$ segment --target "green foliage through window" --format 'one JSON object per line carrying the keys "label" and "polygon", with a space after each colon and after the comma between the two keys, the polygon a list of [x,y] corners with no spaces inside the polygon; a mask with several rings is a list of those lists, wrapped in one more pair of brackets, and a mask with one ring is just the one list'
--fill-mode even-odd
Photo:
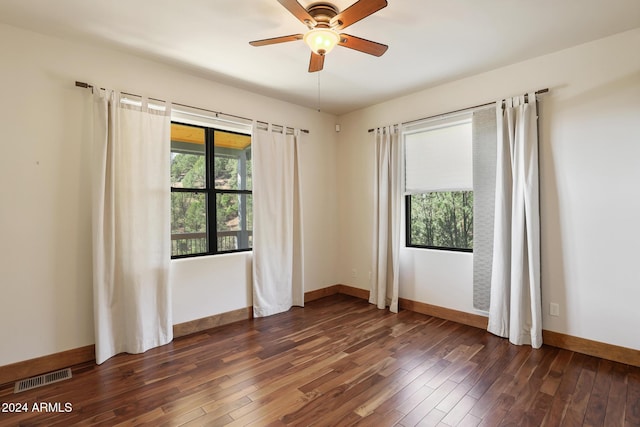
{"label": "green foliage through window", "polygon": [[472,251],[473,245],[473,191],[452,191],[450,192],[432,192],[420,194],[406,195],[407,246]]}

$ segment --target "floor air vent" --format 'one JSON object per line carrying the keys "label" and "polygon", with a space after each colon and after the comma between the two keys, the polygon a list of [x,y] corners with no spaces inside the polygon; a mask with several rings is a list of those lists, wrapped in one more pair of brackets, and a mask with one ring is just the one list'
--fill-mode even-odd
{"label": "floor air vent", "polygon": [[71,368],[67,368],[62,370],[57,371],[26,379],[16,382],[14,390],[14,393],[17,393],[25,391],[50,384],[72,378]]}

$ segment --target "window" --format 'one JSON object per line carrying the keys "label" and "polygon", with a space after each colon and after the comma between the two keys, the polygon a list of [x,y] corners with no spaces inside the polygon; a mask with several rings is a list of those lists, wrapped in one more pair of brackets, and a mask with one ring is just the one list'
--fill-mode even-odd
{"label": "window", "polygon": [[406,196],[407,227],[407,246],[469,251],[473,249],[473,191],[450,191],[448,192],[431,192]]}
{"label": "window", "polygon": [[251,135],[204,126],[173,122],[171,132],[171,226],[172,258],[233,252],[250,250],[252,246],[252,218]]}
{"label": "window", "polygon": [[404,131],[405,162],[405,191],[406,243],[407,247],[414,247],[472,252],[473,248],[472,133],[472,125],[470,115],[466,114],[408,128]]}

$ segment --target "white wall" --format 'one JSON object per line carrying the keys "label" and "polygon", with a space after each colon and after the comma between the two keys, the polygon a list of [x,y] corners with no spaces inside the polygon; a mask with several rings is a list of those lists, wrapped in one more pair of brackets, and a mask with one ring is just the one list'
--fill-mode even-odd
{"label": "white wall", "polygon": [[[82,139],[83,89],[73,87],[77,80],[194,106],[311,130],[301,147],[305,248],[305,290],[314,290],[337,283],[335,242],[337,238],[336,151],[335,117],[219,84],[171,67],[112,50],[55,38],[0,25],[0,133],[2,151],[0,155],[0,300],[0,366],[93,343],[89,177],[88,162],[91,147]],[[179,323],[251,305],[250,253],[174,261],[172,275],[174,287],[174,323]]]}
{"label": "white wall", "polygon": [[[640,350],[640,335],[637,330],[640,320],[640,226],[640,56],[640,28],[607,38],[402,97],[339,117],[341,128],[338,157],[339,179],[345,185],[339,195],[340,235],[346,236],[340,249],[339,273],[341,281],[367,290],[371,256],[372,145],[368,128],[416,119],[472,106],[546,87],[551,92],[543,97],[541,113],[540,177],[541,183],[543,328],[550,330]],[[400,296],[472,313],[472,255],[404,248],[401,254]],[[560,317],[549,317],[549,302],[560,303]]]}

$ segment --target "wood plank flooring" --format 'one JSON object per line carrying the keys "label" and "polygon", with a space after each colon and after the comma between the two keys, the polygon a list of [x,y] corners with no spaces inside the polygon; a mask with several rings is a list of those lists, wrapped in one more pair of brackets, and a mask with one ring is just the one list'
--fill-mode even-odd
{"label": "wood plank flooring", "polygon": [[[431,426],[640,426],[640,368],[634,367],[546,346],[539,350],[515,346],[480,329],[407,311],[394,315],[358,299],[343,295],[326,297],[280,315],[232,324],[178,339],[171,344],[140,355],[119,355],[99,366],[90,363],[73,367],[73,379],[13,395],[13,384],[0,387],[0,404],[27,403],[27,413],[0,413],[0,425],[59,426],[79,425],[228,426]],[[33,411],[43,402],[50,412]]]}

